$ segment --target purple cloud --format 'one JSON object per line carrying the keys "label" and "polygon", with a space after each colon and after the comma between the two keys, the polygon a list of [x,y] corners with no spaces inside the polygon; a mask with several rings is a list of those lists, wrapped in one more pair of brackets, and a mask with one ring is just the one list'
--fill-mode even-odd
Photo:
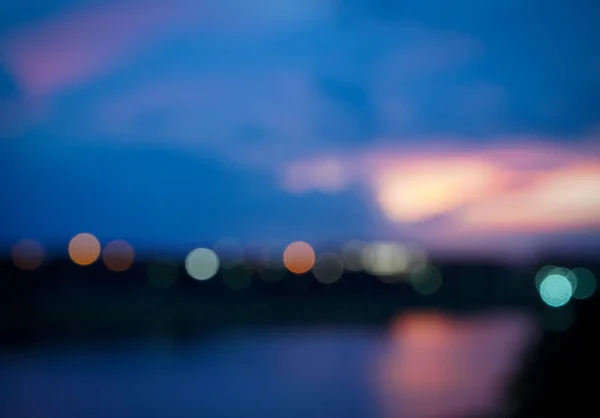
{"label": "purple cloud", "polygon": [[68,12],[18,29],[6,37],[6,42],[1,46],[9,67],[15,74],[23,90],[30,95],[46,95],[71,85],[88,82],[94,78],[116,69],[142,49],[148,46],[148,40],[170,29],[174,29],[185,22],[189,24],[190,16],[179,6],[181,2],[168,3],[159,1],[142,2],[137,0],[120,3],[115,2]]}

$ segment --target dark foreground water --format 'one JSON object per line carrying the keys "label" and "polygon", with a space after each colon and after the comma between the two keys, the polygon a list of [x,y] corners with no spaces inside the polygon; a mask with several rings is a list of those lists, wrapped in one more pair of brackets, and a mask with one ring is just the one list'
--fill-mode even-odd
{"label": "dark foreground water", "polygon": [[343,417],[347,418],[487,416],[488,411],[504,411],[511,402],[506,396],[511,377],[518,371],[523,350],[532,342],[533,328],[528,317],[506,313],[459,319],[430,314],[415,313],[402,316],[385,330],[334,327],[282,328],[217,333],[183,343],[170,338],[111,343],[64,344],[5,352],[0,358],[2,393],[0,415],[7,418],[207,417],[316,418]]}

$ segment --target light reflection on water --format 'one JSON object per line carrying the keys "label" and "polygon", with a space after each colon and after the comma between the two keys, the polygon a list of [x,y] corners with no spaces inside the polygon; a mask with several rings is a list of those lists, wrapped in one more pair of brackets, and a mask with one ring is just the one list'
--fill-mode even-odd
{"label": "light reflection on water", "polygon": [[25,355],[3,357],[0,362],[8,389],[2,408],[6,417],[50,418],[101,417],[236,417],[345,417],[349,418],[398,417],[422,418],[453,416],[499,408],[502,404],[506,379],[515,373],[519,360],[519,353],[530,340],[533,328],[527,317],[505,314],[469,319],[453,319],[435,315],[414,313],[400,317],[390,328],[391,332],[335,328],[303,329],[284,329],[225,334],[179,347],[166,340],[166,344],[131,345],[108,349],[73,347],[42,350]]}
{"label": "light reflection on water", "polygon": [[512,314],[492,315],[458,320],[435,314],[413,314],[401,317],[393,323],[390,342],[386,351],[380,360],[379,377],[382,397],[383,413],[385,417],[398,417],[403,416],[415,418],[481,416],[506,408],[509,402],[506,391],[507,386],[519,370],[524,350],[534,341],[534,324],[525,316]]}

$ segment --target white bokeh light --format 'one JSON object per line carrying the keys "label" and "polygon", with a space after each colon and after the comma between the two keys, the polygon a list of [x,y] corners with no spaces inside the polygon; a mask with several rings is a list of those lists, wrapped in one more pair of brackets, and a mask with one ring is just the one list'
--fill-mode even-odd
{"label": "white bokeh light", "polygon": [[409,264],[410,255],[405,247],[395,243],[376,243],[366,246],[361,256],[361,260],[366,270],[370,273],[379,276],[394,276],[406,272]]}
{"label": "white bokeh light", "polygon": [[193,278],[197,280],[208,280],[215,276],[219,268],[219,258],[215,252],[206,248],[199,248],[190,252],[185,261],[185,267],[188,274]]}

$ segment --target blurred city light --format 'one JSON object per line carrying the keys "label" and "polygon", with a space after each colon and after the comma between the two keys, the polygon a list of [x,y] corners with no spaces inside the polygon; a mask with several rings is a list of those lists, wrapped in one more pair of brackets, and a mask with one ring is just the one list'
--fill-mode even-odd
{"label": "blurred city light", "polygon": [[569,279],[570,283],[574,289],[576,286],[576,278],[574,281],[573,277],[569,278],[571,275],[569,270],[565,268],[552,265],[548,265],[541,268],[538,272],[535,277],[535,284],[539,292],[541,284],[545,278],[553,274],[557,274],[562,276]]}
{"label": "blurred city light", "polygon": [[410,256],[406,248],[398,244],[381,242],[383,243],[373,243],[366,246],[361,255],[361,260],[365,269],[370,273],[380,277],[383,281],[390,281],[396,276],[406,272],[410,261]]}
{"label": "blurred city light", "polygon": [[197,248],[189,253],[185,261],[185,268],[189,276],[197,280],[208,280],[215,276],[219,268],[219,258],[215,252],[207,248]]}
{"label": "blurred city light", "polygon": [[266,266],[260,266],[257,270],[257,274],[264,282],[269,283],[275,283],[281,280],[285,276],[286,270],[284,265],[280,262],[271,262]]}
{"label": "blurred city light", "polygon": [[68,253],[73,262],[79,265],[84,266],[92,264],[98,260],[101,249],[100,244],[96,237],[89,233],[80,233],[71,240],[68,247]]}
{"label": "blurred city light", "polygon": [[290,272],[297,274],[303,274],[308,272],[313,266],[315,262],[315,254],[313,248],[308,243],[299,241],[298,242],[294,242],[288,245],[284,251],[283,260],[285,265]]}
{"label": "blurred city light", "polygon": [[574,268],[571,272],[576,278],[577,286],[573,293],[573,298],[582,300],[591,297],[595,292],[597,288],[597,281],[595,275],[589,270],[585,268]]}
{"label": "blurred city light", "polygon": [[430,295],[436,292],[442,285],[443,278],[441,272],[435,267],[431,265],[427,265],[411,273],[409,277],[409,281],[415,291],[423,295]]}
{"label": "blurred city light", "polygon": [[543,301],[548,305],[552,307],[560,307],[568,303],[573,295],[573,288],[571,283],[565,276],[558,274],[551,274],[543,279],[539,289],[540,295]]}
{"label": "blurred city light", "polygon": [[14,265],[23,270],[33,270],[39,267],[43,263],[45,254],[44,255],[44,250],[40,243],[32,239],[22,239],[15,244],[12,249],[11,255]]}
{"label": "blurred city light", "polygon": [[318,256],[313,269],[313,273],[316,279],[321,282],[327,284],[333,283],[340,279],[344,270],[344,266],[340,257],[334,253],[325,253]]}
{"label": "blurred city light", "polygon": [[116,240],[107,244],[102,252],[104,263],[109,270],[116,272],[121,272],[126,270],[131,267],[134,261],[134,250],[130,244],[122,240]]}
{"label": "blurred city light", "polygon": [[424,248],[414,244],[407,246],[409,255],[409,262],[408,271],[412,273],[417,272],[423,268],[427,266],[428,258],[427,254]]}
{"label": "blurred city light", "polygon": [[363,270],[363,265],[361,261],[361,255],[364,249],[367,244],[365,242],[356,240],[352,240],[343,245],[342,252],[342,257],[344,268],[348,271],[356,272]]}

